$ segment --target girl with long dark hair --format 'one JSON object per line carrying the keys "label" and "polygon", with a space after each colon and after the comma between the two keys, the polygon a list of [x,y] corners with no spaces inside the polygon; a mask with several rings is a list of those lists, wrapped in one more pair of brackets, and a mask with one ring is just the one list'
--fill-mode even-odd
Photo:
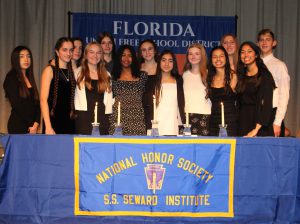
{"label": "girl with long dark hair", "polygon": [[33,71],[33,61],[32,54],[29,48],[22,46],[18,46],[12,51],[11,58],[11,69],[6,76],[3,87],[5,91],[5,95],[8,99],[11,105],[11,113],[9,118],[7,127],[8,133],[13,134],[24,134],[28,133],[32,134],[36,134],[39,126],[40,120],[40,116],[39,97]]}
{"label": "girl with long dark hair", "polygon": [[219,136],[219,126],[221,123],[221,102],[224,106],[224,111],[225,123],[227,126],[227,132],[229,136],[238,136],[238,122],[237,105],[236,90],[237,80],[237,76],[233,70],[231,69],[228,55],[223,46],[218,46],[213,48],[211,52],[208,64],[208,75],[207,79],[208,89],[208,96],[211,100],[212,104],[211,114],[209,128],[210,126],[210,136]]}
{"label": "girl with long dark hair", "polygon": [[119,47],[116,56],[112,73],[113,80],[112,81],[112,90],[115,97],[115,102],[113,106],[113,113],[110,119],[110,134],[113,134],[115,129],[115,125],[117,122],[118,106],[120,102],[121,113],[120,120],[121,122],[123,135],[146,135],[146,131],[144,115],[144,111],[142,101],[143,96],[145,89],[145,84],[147,80],[147,76],[144,72],[140,72],[139,69],[136,54],[132,46],[128,45],[123,45]]}
{"label": "girl with long dark hair", "polygon": [[40,99],[41,109],[44,121],[44,133],[49,134],[74,134],[75,130],[74,117],[75,117],[74,98],[76,83],[73,72],[71,60],[73,55],[73,42],[71,38],[63,37],[56,41],[54,57],[55,66],[49,65],[43,70],[41,84],[41,88]]}
{"label": "girl with long dark hair", "polygon": [[275,109],[273,109],[273,90],[276,88],[274,80],[271,74],[260,57],[260,52],[258,46],[252,42],[244,42],[241,46],[239,51],[238,72],[240,78],[237,89],[238,90],[240,107],[239,110],[240,125],[239,132],[241,136],[253,137],[258,136],[274,136],[273,123],[275,116]]}
{"label": "girl with long dark hair", "polygon": [[[160,55],[158,63],[157,73],[157,77],[154,90],[156,99],[157,108],[156,115],[158,123],[158,127],[159,135],[179,135],[179,128],[185,121],[184,110],[185,104],[183,86],[183,81],[182,77],[178,73],[177,61],[175,56],[173,52],[169,50],[164,50]],[[152,112],[154,110],[151,108]]]}
{"label": "girl with long dark hair", "polygon": [[74,37],[72,38],[74,47],[72,59],[72,66],[74,72],[81,64],[81,61],[83,56],[84,44],[82,39],[78,37]]}
{"label": "girl with long dark hair", "polygon": [[144,72],[148,75],[145,92],[143,98],[143,102],[145,114],[146,126],[147,130],[150,130],[152,125],[151,120],[153,115],[152,111],[153,112],[150,108],[152,108],[152,103],[154,86],[156,81],[156,74],[158,57],[159,55],[157,46],[153,40],[149,39],[144,39],[140,44],[138,50],[138,57],[140,70]]}

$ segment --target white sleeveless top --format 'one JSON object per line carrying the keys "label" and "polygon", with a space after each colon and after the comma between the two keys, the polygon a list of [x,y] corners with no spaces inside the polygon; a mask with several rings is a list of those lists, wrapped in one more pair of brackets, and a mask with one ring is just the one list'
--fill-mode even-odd
{"label": "white sleeveless top", "polygon": [[189,107],[189,113],[202,114],[211,114],[211,103],[210,99],[206,99],[206,88],[202,82],[200,74],[193,74],[188,70],[183,73],[183,79],[184,83],[183,84],[185,99],[185,103],[188,103]]}
{"label": "white sleeveless top", "polygon": [[158,127],[159,135],[178,135],[178,110],[177,91],[177,87],[176,83],[163,83],[161,89],[161,93],[160,100],[159,104],[157,108],[157,113]]}

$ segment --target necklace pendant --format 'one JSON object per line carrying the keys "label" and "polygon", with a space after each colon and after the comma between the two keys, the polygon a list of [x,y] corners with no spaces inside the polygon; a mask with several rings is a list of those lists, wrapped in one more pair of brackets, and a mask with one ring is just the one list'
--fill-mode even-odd
{"label": "necklace pendant", "polygon": [[69,73],[69,69],[67,74],[67,76],[61,68],[60,69],[60,70],[62,73],[66,81],[69,82],[69,77],[70,79]]}

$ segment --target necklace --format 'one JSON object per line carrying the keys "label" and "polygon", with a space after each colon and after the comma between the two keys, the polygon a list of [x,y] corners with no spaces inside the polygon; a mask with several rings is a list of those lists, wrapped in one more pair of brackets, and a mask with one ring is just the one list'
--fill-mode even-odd
{"label": "necklace", "polygon": [[60,68],[59,68],[65,78],[68,83],[69,81],[69,69],[67,75],[66,77],[66,75],[62,69]]}

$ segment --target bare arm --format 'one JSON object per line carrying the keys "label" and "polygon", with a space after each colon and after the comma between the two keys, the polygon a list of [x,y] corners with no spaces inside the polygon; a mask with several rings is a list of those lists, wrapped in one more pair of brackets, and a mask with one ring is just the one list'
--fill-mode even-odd
{"label": "bare arm", "polygon": [[237,84],[238,81],[237,76],[234,72],[231,76],[231,80],[230,83],[231,89],[235,92],[236,92],[236,88]]}
{"label": "bare arm", "polygon": [[255,129],[251,130],[245,137],[255,137],[262,126],[263,125],[261,125],[257,123]]}
{"label": "bare arm", "polygon": [[51,81],[53,78],[53,71],[51,67],[49,66],[48,66],[43,70],[41,82],[40,98],[40,102],[41,110],[45,125],[45,133],[48,134],[55,134],[55,132],[52,127],[50,119],[50,115],[48,103],[48,99]]}

